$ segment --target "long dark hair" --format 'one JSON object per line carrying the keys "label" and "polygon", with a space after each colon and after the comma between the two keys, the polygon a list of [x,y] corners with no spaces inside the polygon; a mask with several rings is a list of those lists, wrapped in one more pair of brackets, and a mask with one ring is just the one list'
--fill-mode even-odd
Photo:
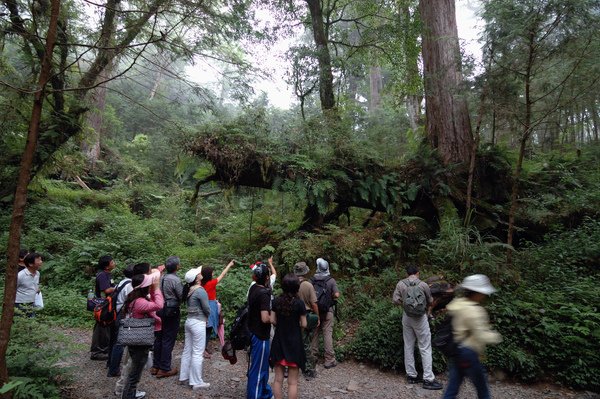
{"label": "long dark hair", "polygon": [[145,298],[149,293],[150,287],[137,288],[143,281],[146,275],[142,274],[137,274],[132,277],[132,286],[134,289],[129,293],[123,306],[125,314],[128,312],[130,304],[137,299],[141,298]]}
{"label": "long dark hair", "polygon": [[201,272],[202,276],[201,285],[203,286],[208,282],[213,279],[213,268],[209,266],[205,266],[204,268],[203,266]]}
{"label": "long dark hair", "polygon": [[299,278],[293,273],[289,273],[284,276],[281,283],[283,294],[278,297],[280,312],[282,315],[287,316],[291,315],[293,310],[293,304],[297,296],[299,290],[300,284]]}

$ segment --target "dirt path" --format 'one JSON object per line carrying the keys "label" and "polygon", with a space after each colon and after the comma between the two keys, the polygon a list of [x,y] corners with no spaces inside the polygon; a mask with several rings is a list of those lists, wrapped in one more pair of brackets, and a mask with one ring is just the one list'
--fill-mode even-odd
{"label": "dirt path", "polygon": [[[441,391],[429,391],[422,389],[420,385],[407,385],[401,375],[383,371],[352,361],[346,361],[329,370],[317,367],[318,377],[310,382],[301,379],[299,388],[300,398],[313,399],[354,399],[441,398]],[[145,370],[138,388],[147,392],[147,399],[184,399],[188,398],[241,399],[245,397],[246,380],[245,376],[247,365],[245,354],[238,352],[238,363],[231,365],[219,355],[216,341],[210,341],[214,352],[212,358],[204,362],[204,379],[212,385],[201,394],[177,383],[178,378],[156,379]],[[65,393],[68,399],[97,399],[114,398],[114,385],[117,379],[106,377],[105,361],[91,361],[88,354],[91,337],[91,331],[69,329],[60,331],[70,337],[76,345],[72,356],[63,363],[73,370],[74,380]],[[491,381],[492,398],[497,399],[569,398],[578,399],[600,399],[600,395],[587,392],[576,392],[552,386],[544,385],[528,386],[503,382]],[[470,383],[462,386],[460,398],[475,398],[476,395]],[[173,361],[178,368],[183,347],[183,342],[177,342],[174,352]],[[446,383],[445,375],[438,375],[440,382]]]}

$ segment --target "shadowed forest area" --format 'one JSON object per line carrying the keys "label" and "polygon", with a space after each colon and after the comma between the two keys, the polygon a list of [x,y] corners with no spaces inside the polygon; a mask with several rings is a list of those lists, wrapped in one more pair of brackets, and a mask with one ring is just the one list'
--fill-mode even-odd
{"label": "shadowed forest area", "polygon": [[[576,390],[600,391],[600,349],[600,1],[596,0],[359,0],[231,0],[197,1],[165,0],[1,0],[0,13],[0,246],[8,254],[0,259],[3,300],[0,328],[0,395],[17,398],[59,398],[71,372],[56,366],[73,344],[55,332],[64,327],[92,329],[94,320],[85,308],[99,256],[111,254],[118,264],[113,279],[120,280],[125,265],[146,262],[159,266],[170,255],[180,256],[183,269],[208,264],[220,272],[231,258],[241,262],[219,286],[219,297],[228,321],[243,302],[251,279],[248,265],[273,256],[280,277],[291,270],[296,261],[306,261],[314,272],[316,258],[327,258],[341,291],[334,334],[338,360],[353,359],[403,374],[402,308],[392,305],[391,296],[407,262],[418,263],[423,279],[436,275],[453,286],[473,273],[487,274],[499,290],[487,303],[491,323],[503,337],[503,344],[488,348],[486,365],[519,382],[553,382]],[[32,321],[14,315],[18,252],[22,248],[41,253],[45,259],[40,274],[45,306]],[[480,30],[481,59],[467,56],[457,32],[456,9],[473,6]],[[273,106],[264,90],[265,79],[284,80],[295,96],[289,110]],[[290,44],[279,58],[267,51],[279,40]],[[434,349],[434,371],[446,371],[446,359]]]}

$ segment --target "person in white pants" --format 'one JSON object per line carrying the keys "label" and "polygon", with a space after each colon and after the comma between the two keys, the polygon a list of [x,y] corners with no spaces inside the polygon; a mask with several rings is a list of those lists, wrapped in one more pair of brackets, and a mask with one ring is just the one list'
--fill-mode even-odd
{"label": "person in white pants", "polygon": [[202,266],[189,270],[185,275],[184,279],[189,286],[187,297],[188,316],[185,323],[185,337],[184,348],[181,361],[179,381],[183,384],[189,384],[193,390],[207,388],[211,385],[202,379],[202,371],[204,358],[203,353],[205,348],[206,338],[206,326],[210,311],[208,296],[201,284],[202,278],[201,272]]}

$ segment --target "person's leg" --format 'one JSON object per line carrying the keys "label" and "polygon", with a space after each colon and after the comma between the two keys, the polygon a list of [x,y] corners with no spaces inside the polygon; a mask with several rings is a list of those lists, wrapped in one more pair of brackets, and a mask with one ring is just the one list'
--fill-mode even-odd
{"label": "person's leg", "polygon": [[208,349],[209,341],[213,333],[213,327],[206,327],[205,330],[205,337],[204,355],[206,358],[210,358],[211,357],[211,353]]}
{"label": "person's leg", "polygon": [[[284,377],[284,367],[278,364],[276,364],[274,369],[275,373],[274,381],[273,386],[273,391],[275,399],[283,399],[283,389],[282,389]],[[288,383],[289,385],[289,380]]]}
{"label": "person's leg", "polygon": [[317,320],[318,320],[317,315],[313,313],[309,313],[307,316],[307,327],[303,331],[303,343],[306,356],[306,363],[304,373],[305,377],[314,377],[316,372],[315,370],[316,360],[315,356],[311,349],[311,343],[316,330]]}
{"label": "person's leg", "polygon": [[311,355],[315,360],[315,365],[316,363],[318,358],[319,340],[319,336],[320,334],[323,330],[323,321],[326,317],[325,313],[320,315],[321,321],[321,323],[314,331],[311,342],[311,350],[310,348]]}
{"label": "person's leg", "polygon": [[414,352],[414,347],[416,338],[415,334],[413,330],[411,318],[405,314],[403,314],[402,321],[403,330],[404,352],[404,356],[405,370],[408,377],[416,378],[418,374],[415,367]]}
{"label": "person's leg", "polygon": [[93,360],[107,360],[108,356],[108,349],[110,341],[110,331],[109,327],[101,325],[100,323],[96,322],[94,327],[91,346],[90,350],[91,354],[90,358]]}
{"label": "person's leg", "polygon": [[289,367],[288,370],[288,399],[297,399],[298,397],[298,386],[299,368],[297,367]]}
{"label": "person's leg", "polygon": [[458,394],[463,378],[463,374],[458,366],[459,358],[449,359],[449,376],[447,386],[445,391],[443,395],[443,399],[455,399]]}
{"label": "person's leg", "polygon": [[[108,354],[107,364],[106,365],[109,370],[108,372],[108,376],[112,376],[111,375],[112,355],[113,349],[116,344],[117,335],[118,331],[116,322],[114,322],[108,326],[109,336],[109,342],[107,354]],[[117,370],[114,374],[118,373],[118,368],[119,364],[117,362]]]}
{"label": "person's leg", "polygon": [[324,346],[324,368],[332,367],[336,365],[335,355],[333,341],[333,336],[334,316],[333,312],[327,312],[324,320],[321,320],[322,325]]}
{"label": "person's leg", "polygon": [[199,320],[194,320],[191,328],[193,337],[192,342],[192,360],[189,381],[189,383],[192,387],[196,385],[200,385],[204,383],[202,375],[203,365],[203,353],[205,345],[206,335],[206,323]]}
{"label": "person's leg", "polygon": [[273,395],[271,389],[268,384],[269,352],[269,340],[261,340],[253,334],[252,339],[250,359],[250,366],[248,372],[247,399],[262,399],[269,398]]}
{"label": "person's leg", "polygon": [[172,363],[172,353],[179,329],[180,319],[179,313],[175,316],[171,317],[164,317],[162,325],[162,342],[160,360],[159,369],[165,371],[170,371],[172,368],[171,361]]}
{"label": "person's leg", "polygon": [[123,346],[115,343],[112,349],[110,357],[109,362],[108,376],[111,377],[118,376],[121,362],[123,356],[124,348]]}
{"label": "person's leg", "polygon": [[413,326],[413,330],[417,340],[423,367],[423,381],[433,381],[435,377],[432,370],[432,358],[431,335],[428,319],[426,314],[419,318],[412,318]]}
{"label": "person's leg", "polygon": [[118,379],[115,384],[115,394],[117,397],[121,397],[125,386],[127,377],[131,368],[132,361],[127,347],[124,347],[123,354],[123,361],[124,365],[121,371],[121,375]]}
{"label": "person's leg", "polygon": [[122,395],[122,399],[135,399],[137,386],[140,380],[143,369],[147,360],[148,352],[148,347],[134,346],[129,346],[129,352],[132,362],[131,366]]}
{"label": "person's leg", "polygon": [[463,348],[465,353],[465,357],[468,361],[469,367],[465,369],[465,373],[475,386],[478,395],[478,399],[490,399],[490,394],[488,385],[487,380],[487,376],[484,368],[480,361],[477,353],[469,348]]}
{"label": "person's leg", "polygon": [[179,381],[184,381],[189,380],[190,372],[192,361],[192,348],[193,342],[192,323],[192,319],[187,319],[184,326],[185,336],[184,343],[184,347],[181,358]]}
{"label": "person's leg", "polygon": [[155,339],[153,347],[153,368],[157,370],[157,371],[160,370],[161,359],[162,351],[162,330],[160,331],[155,331]]}

